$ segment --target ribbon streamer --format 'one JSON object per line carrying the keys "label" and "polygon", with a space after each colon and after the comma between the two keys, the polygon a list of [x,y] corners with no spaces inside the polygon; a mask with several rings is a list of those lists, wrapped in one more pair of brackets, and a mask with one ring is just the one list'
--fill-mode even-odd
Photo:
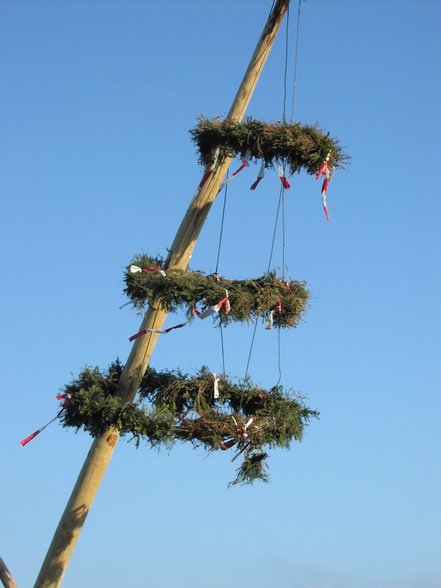
{"label": "ribbon streamer", "polygon": [[329,221],[329,215],[327,207],[326,199],[326,195],[329,183],[333,176],[334,168],[329,166],[329,159],[331,153],[329,152],[327,156],[316,177],[316,180],[320,178],[323,173],[325,175],[324,180],[322,185],[321,194],[322,202],[327,221]]}
{"label": "ribbon streamer", "polygon": [[326,195],[329,183],[332,178],[333,174],[333,168],[327,168],[326,173],[325,171],[325,176],[322,187],[321,196],[325,214],[327,219],[328,222],[329,220],[329,216],[326,201]]}
{"label": "ribbon streamer", "polygon": [[219,155],[219,146],[217,146],[215,150],[214,159],[213,163],[204,175],[199,185],[198,189],[201,189],[208,179],[213,172],[217,164],[218,159]]}
{"label": "ribbon streamer", "polygon": [[280,180],[282,184],[282,186],[286,189],[290,189],[290,185],[286,177],[282,167],[278,158],[276,158],[276,162],[278,170]]}
{"label": "ribbon streamer", "polygon": [[154,272],[159,273],[163,276],[165,277],[166,275],[165,271],[159,268],[152,267],[144,268],[131,264],[128,269],[130,273],[147,273]]}
{"label": "ribbon streamer", "polygon": [[194,319],[194,315],[198,316],[202,320],[219,312],[224,305],[225,307],[224,311],[227,315],[230,310],[230,305],[228,296],[228,293],[225,289],[226,295],[220,302],[204,311],[203,313],[196,309],[191,310],[191,315],[188,320],[184,322],[163,330],[151,329],[147,328],[133,335],[129,339],[129,341],[132,342],[136,339],[145,335],[149,333],[158,334],[167,334],[172,331],[178,329],[182,328],[191,323]]}
{"label": "ribbon streamer", "polygon": [[263,327],[267,330],[271,330],[273,328],[274,314],[276,312],[281,312],[281,302],[279,299],[277,303],[275,306],[269,313],[265,321],[265,326]]}
{"label": "ribbon streamer", "polygon": [[255,190],[260,182],[264,176],[265,167],[265,163],[263,159],[261,165],[256,181],[252,184],[250,188],[251,190]]}
{"label": "ribbon streamer", "polygon": [[[283,288],[282,283],[282,279],[280,278],[278,278],[275,283],[276,283],[276,286],[280,288]],[[286,290],[290,291],[290,286],[289,282],[285,282],[284,285],[286,289]]]}
{"label": "ribbon streamer", "polygon": [[61,400],[65,399],[61,406],[61,408],[56,415],[56,416],[43,426],[38,429],[19,443],[23,447],[31,441],[47,427],[59,417],[64,410],[68,407],[71,402],[71,394],[67,393],[68,394],[59,394],[56,396],[57,400]]}
{"label": "ribbon streamer", "polygon": [[327,156],[318,173],[317,174],[316,179],[319,179],[323,173],[325,175],[328,170],[328,164],[331,152],[329,152]]}
{"label": "ribbon streamer", "polygon": [[249,164],[248,162],[251,156],[251,152],[248,148],[243,158],[242,159],[242,163],[240,167],[230,176],[229,177],[224,179],[219,189],[219,194],[225,186],[237,175],[246,167],[250,165]]}
{"label": "ribbon streamer", "polygon": [[212,374],[214,379],[214,390],[213,395],[214,399],[218,399],[219,397],[219,386],[218,384],[220,380],[220,377],[218,376],[213,372]]}
{"label": "ribbon streamer", "polygon": [[[234,416],[232,414],[232,418],[235,424],[237,433],[242,441],[247,442],[249,436],[248,435],[247,430],[256,419],[254,416],[250,418],[244,426],[240,428]],[[221,450],[226,450],[230,448],[235,445],[239,440],[233,438],[224,442],[221,446]],[[234,457],[233,460],[240,455],[241,451],[240,450],[239,454]]]}

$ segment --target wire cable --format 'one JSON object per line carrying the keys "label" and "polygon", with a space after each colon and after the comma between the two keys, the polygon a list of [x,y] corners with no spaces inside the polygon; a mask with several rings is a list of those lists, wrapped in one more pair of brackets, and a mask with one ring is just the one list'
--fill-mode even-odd
{"label": "wire cable", "polygon": [[288,3],[287,12],[286,24],[285,41],[285,63],[284,68],[283,89],[284,87],[283,96],[283,111],[282,120],[283,124],[286,124],[286,108],[287,86],[287,74],[288,62],[289,40],[289,5]]}
{"label": "wire cable", "polygon": [[[228,189],[228,185],[225,185],[223,207],[222,212],[220,229],[218,247],[216,263],[215,273],[216,277],[218,275],[220,256],[223,234],[225,215]],[[221,342],[221,350],[222,362],[223,376],[224,378],[226,373],[225,362],[225,355],[224,342],[222,322],[219,320],[219,327]],[[227,172],[227,179],[228,177],[228,170]]]}
{"label": "wire cable", "polygon": [[[225,185],[224,194],[223,208],[222,213],[220,230],[218,246],[216,265],[215,273],[217,276],[218,272],[219,264],[221,247],[223,235],[224,222],[225,216],[226,205],[227,199],[228,185]],[[227,179],[228,177],[228,171],[227,173]]]}
{"label": "wire cable", "polygon": [[[278,203],[273,233],[270,253],[268,263],[267,269],[267,273],[269,273],[271,266],[274,249],[275,239],[276,238],[278,222],[281,204],[284,199],[284,188],[285,187],[281,186]],[[253,350],[257,327],[259,316],[255,320],[253,332],[245,372],[244,381],[246,381],[248,377],[248,372]],[[243,392],[242,392],[240,405],[240,409],[242,406],[243,396]]]}
{"label": "wire cable", "polygon": [[297,72],[298,58],[299,40],[300,24],[301,4],[301,0],[298,0],[297,30],[296,47],[295,58],[294,76],[293,87],[293,93],[292,104],[291,117],[290,121],[292,125],[294,120],[295,98],[296,84]]}

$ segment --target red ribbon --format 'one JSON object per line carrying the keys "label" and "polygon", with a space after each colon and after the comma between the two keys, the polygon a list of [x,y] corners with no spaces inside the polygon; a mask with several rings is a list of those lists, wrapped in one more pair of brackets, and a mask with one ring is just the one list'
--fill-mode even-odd
{"label": "red ribbon", "polygon": [[162,331],[158,331],[147,329],[145,329],[133,335],[129,338],[129,341],[132,342],[136,339],[147,334],[148,333],[167,334],[172,331],[176,329],[179,329],[185,326],[188,322],[187,320],[185,323],[181,323],[177,325],[173,326]]}
{"label": "red ribbon", "polygon": [[70,392],[65,394],[57,394],[57,400],[61,400],[65,399],[61,406],[61,408],[58,412],[57,415],[42,427],[34,432],[30,435],[21,441],[20,444],[23,447],[35,438],[39,434],[48,426],[58,418],[64,410],[68,407],[71,402],[71,396]]}
{"label": "red ribbon", "polygon": [[319,179],[323,173],[325,175],[328,169],[329,153],[325,161],[317,174],[316,179]]}
{"label": "red ribbon", "polygon": [[202,188],[210,176],[212,174],[213,170],[209,169],[205,174],[202,179],[199,185],[199,189]]}
{"label": "red ribbon", "polygon": [[21,441],[20,444],[23,447],[33,439],[40,433],[42,429],[36,431],[26,438]]}
{"label": "red ribbon", "polygon": [[199,185],[198,189],[201,189],[215,169],[219,155],[219,146],[217,146],[215,150],[214,159],[213,163],[204,175]]}
{"label": "red ribbon", "polygon": [[192,321],[195,315],[202,320],[220,311],[223,306],[225,306],[224,313],[228,314],[230,310],[230,305],[228,296],[228,292],[226,290],[227,296],[222,299],[219,303],[202,312],[196,309],[193,309],[190,318],[185,322],[168,328],[164,330],[145,329],[133,335],[129,339],[129,341],[132,342],[136,339],[145,335],[149,333],[160,334],[167,334],[173,330],[182,328],[188,324]]}
{"label": "red ribbon", "polygon": [[251,185],[250,189],[253,190],[255,190],[262,179],[262,177],[258,177],[255,182]]}
{"label": "red ribbon", "polygon": [[253,190],[255,190],[262,179],[263,179],[264,175],[265,167],[265,163],[266,162],[262,161],[260,170],[257,178],[255,182],[251,185],[250,189]]}
{"label": "red ribbon", "polygon": [[323,173],[325,176],[322,186],[321,193],[323,206],[325,214],[327,221],[329,221],[329,216],[326,201],[326,195],[330,179],[332,178],[333,172],[333,168],[329,168],[329,162],[330,154],[329,152],[317,175],[316,179],[320,178]]}
{"label": "red ribbon", "polygon": [[282,167],[279,160],[276,157],[276,163],[278,168],[279,176],[281,182],[283,187],[286,189],[290,189],[290,185],[286,177]]}
{"label": "red ribbon", "polygon": [[167,276],[166,275],[165,271],[158,267],[152,267],[142,268],[136,265],[132,264],[128,267],[129,272],[132,273],[148,273],[152,272],[159,273],[163,276]]}

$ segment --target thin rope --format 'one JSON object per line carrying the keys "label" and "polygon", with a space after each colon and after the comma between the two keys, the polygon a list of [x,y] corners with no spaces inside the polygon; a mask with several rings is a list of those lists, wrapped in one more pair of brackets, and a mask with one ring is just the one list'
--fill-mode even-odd
{"label": "thin rope", "polygon": [[[285,232],[284,209],[284,187],[281,186],[278,203],[272,240],[267,270],[268,274],[270,270],[274,250],[275,240],[277,232],[278,221],[282,200],[283,202],[283,277],[285,274],[285,254],[284,250],[285,246]],[[287,17],[285,39],[285,59],[283,85],[284,90],[283,97],[283,113],[282,118],[284,125],[286,122],[286,105],[287,83],[288,56],[289,42],[289,5],[288,3],[287,12]],[[258,316],[255,321],[245,372],[244,381],[246,381],[248,377],[248,373],[257,329]],[[278,346],[279,366],[279,380],[278,385],[281,379],[280,360],[280,327],[279,330],[279,342]],[[239,411],[242,406],[243,398],[243,393],[242,391]]]}
{"label": "thin rope", "polygon": [[294,74],[293,89],[293,93],[292,106],[291,117],[290,121],[292,125],[294,120],[295,98],[296,84],[297,71],[298,57],[299,41],[300,23],[301,1],[302,0],[298,0],[298,5],[297,28],[297,36],[296,43],[295,62]]}
{"label": "thin rope", "polygon": [[278,329],[278,367],[279,377],[278,379],[275,387],[278,388],[282,378],[281,361],[281,328],[279,324]]}
{"label": "thin rope", "polygon": [[219,323],[220,334],[221,340],[222,363],[223,375],[224,379],[225,377],[226,372],[225,365],[225,360],[224,343],[223,332],[222,323]]}
{"label": "thin rope", "polygon": [[[256,318],[255,321],[253,333],[251,342],[250,349],[247,362],[245,375],[244,378],[245,383],[248,377],[248,371],[251,359],[254,343],[257,328],[258,318]],[[239,411],[242,406],[243,396],[243,391],[242,391],[240,404]]]}
{"label": "thin rope", "polygon": [[[221,221],[219,237],[217,256],[216,263],[215,274],[217,277],[219,266],[220,256],[223,234],[225,215],[226,205],[227,199],[228,185],[225,185],[224,193],[224,197]],[[226,371],[225,364],[225,355],[224,342],[222,322],[219,322],[219,326],[221,342],[221,351],[222,361],[223,377],[225,378]],[[227,179],[228,177],[228,170],[227,172]]]}
{"label": "thin rope", "polygon": [[285,260],[286,233],[285,228],[285,191],[282,186],[281,200],[282,218],[282,275],[285,282],[285,269],[286,265]]}
{"label": "thin rope", "polygon": [[[286,266],[285,257],[286,235],[285,220],[285,200],[284,196],[285,188],[281,186],[278,203],[269,258],[268,262],[267,273],[269,273],[271,266],[278,224],[280,209],[282,209],[282,270],[283,278],[285,281],[285,270]],[[289,5],[288,3],[287,13],[285,40],[285,59],[283,85],[283,113],[282,118],[284,125],[286,122],[286,107],[287,85],[288,54],[289,50]],[[300,14],[300,6],[301,0],[299,0],[297,26],[297,33],[293,92],[293,100],[291,118],[291,124],[294,116],[294,106],[298,56],[299,36]],[[244,382],[248,377],[248,373],[254,345],[257,328],[258,318],[256,318],[247,361]],[[278,364],[279,378],[275,387],[279,385],[282,378],[281,361],[281,349],[280,324],[278,330]],[[239,411],[242,406],[243,398],[243,392],[242,392]],[[274,5],[274,1],[271,8],[271,11]]]}
{"label": "thin rope", "polygon": [[274,228],[271,247],[270,254],[268,262],[267,271],[267,273],[269,273],[271,266],[272,259],[274,250],[275,240],[277,232],[279,214],[282,200],[282,194],[284,193],[284,189],[281,185],[280,191],[277,209]]}
{"label": "thin rope", "polygon": [[271,14],[275,3],[275,0],[273,0],[269,13],[268,18]]}
{"label": "thin rope", "polygon": [[[217,276],[218,272],[219,264],[221,247],[223,235],[224,222],[225,216],[226,205],[227,199],[228,185],[225,185],[224,194],[223,208],[222,213],[220,230],[218,247],[216,265],[215,273]],[[228,172],[227,174],[227,179],[228,177]]]}
{"label": "thin rope", "polygon": [[[274,250],[275,239],[277,231],[278,221],[279,215],[282,199],[284,192],[283,186],[281,186],[277,209],[273,234],[271,248],[268,263],[267,269],[267,273],[269,273],[271,266],[272,259]],[[258,320],[259,316],[255,320],[252,338],[250,346],[244,379],[245,382],[248,377],[248,372],[252,354],[253,350],[257,327]],[[243,391],[242,391],[240,404],[239,411],[242,406],[243,398]]]}
{"label": "thin rope", "polygon": [[[281,207],[282,209],[281,213],[282,219],[282,269],[283,280],[285,283],[285,269],[286,265],[285,260],[285,247],[286,243],[285,232],[285,192],[282,187],[281,200]],[[282,379],[281,358],[281,326],[279,323],[278,328],[278,343],[277,347],[278,347],[277,353],[278,357],[278,368],[279,376],[278,380],[276,384],[276,388],[278,387]]]}
{"label": "thin rope", "polygon": [[286,24],[285,41],[285,56],[284,77],[284,81],[283,85],[284,89],[283,96],[283,113],[282,120],[283,124],[286,124],[286,108],[287,86],[287,76],[288,60],[289,38],[289,5],[288,3],[287,12]]}

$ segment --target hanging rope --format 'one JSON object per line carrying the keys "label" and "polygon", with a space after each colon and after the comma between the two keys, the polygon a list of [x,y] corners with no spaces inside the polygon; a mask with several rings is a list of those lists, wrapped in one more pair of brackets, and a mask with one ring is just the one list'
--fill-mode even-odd
{"label": "hanging rope", "polygon": [[[276,215],[271,246],[267,269],[267,273],[269,273],[271,266],[274,249],[275,239],[276,238],[279,215],[282,201],[284,202],[284,193],[285,189],[282,184],[280,191]],[[258,319],[257,317],[254,324],[253,332],[246,367],[244,379],[245,383],[247,381],[249,368],[251,360],[254,344],[257,329]],[[281,379],[280,362],[279,364],[279,383]],[[243,393],[241,397],[240,407],[242,407]],[[279,350],[279,358],[280,356],[280,348]]]}
{"label": "hanging rope", "polygon": [[294,117],[295,102],[296,80],[297,74],[298,56],[299,42],[300,22],[301,4],[301,0],[298,0],[297,30],[296,47],[295,58],[294,76],[293,87],[293,93],[292,104],[291,117],[290,121],[293,125]]}
{"label": "hanging rope", "polygon": [[[218,275],[219,264],[220,258],[221,245],[222,243],[224,223],[226,206],[227,198],[228,186],[226,183],[224,191],[224,196],[222,214],[221,221],[219,238],[217,256],[216,262],[215,275]],[[228,177],[228,171],[227,173],[227,179]]]}
{"label": "hanging rope", "polygon": [[[278,225],[279,214],[281,208],[282,214],[282,270],[284,281],[286,268],[285,255],[286,239],[285,216],[285,200],[284,195],[285,189],[282,184],[280,191],[271,246],[267,270],[267,274],[270,271]],[[282,118],[284,125],[286,122],[286,108],[287,86],[288,59],[289,49],[289,6],[288,4],[287,12],[285,42],[285,56],[283,86],[283,111]],[[298,7],[297,30],[294,74],[293,91],[293,97],[291,117],[291,124],[293,120],[294,112],[296,83],[298,56],[300,21],[300,8],[301,0],[299,0]],[[258,319],[256,319],[254,326],[246,367],[244,379],[246,381],[248,377],[249,368],[253,351]],[[276,386],[278,386],[282,378],[281,361],[281,335],[279,326],[278,331],[278,367],[279,377]],[[285,175],[285,162],[283,162],[283,172]]]}
{"label": "hanging rope", "polygon": [[283,117],[282,115],[283,124],[286,124],[286,108],[287,86],[287,76],[288,60],[289,38],[289,5],[288,3],[287,12],[286,22],[285,43],[285,55],[284,78],[284,82],[283,86],[284,90],[283,95]]}
{"label": "hanging rope", "polygon": [[[224,196],[219,238],[217,256],[215,270],[215,276],[218,276],[219,265],[221,248],[223,236],[224,223],[227,199],[228,187],[228,183],[226,183],[224,187]],[[225,378],[226,373],[225,362],[225,357],[224,340],[222,323],[223,322],[219,321],[219,327],[221,343],[221,351],[222,361],[223,377]],[[227,181],[228,179],[229,173],[227,170]]]}

